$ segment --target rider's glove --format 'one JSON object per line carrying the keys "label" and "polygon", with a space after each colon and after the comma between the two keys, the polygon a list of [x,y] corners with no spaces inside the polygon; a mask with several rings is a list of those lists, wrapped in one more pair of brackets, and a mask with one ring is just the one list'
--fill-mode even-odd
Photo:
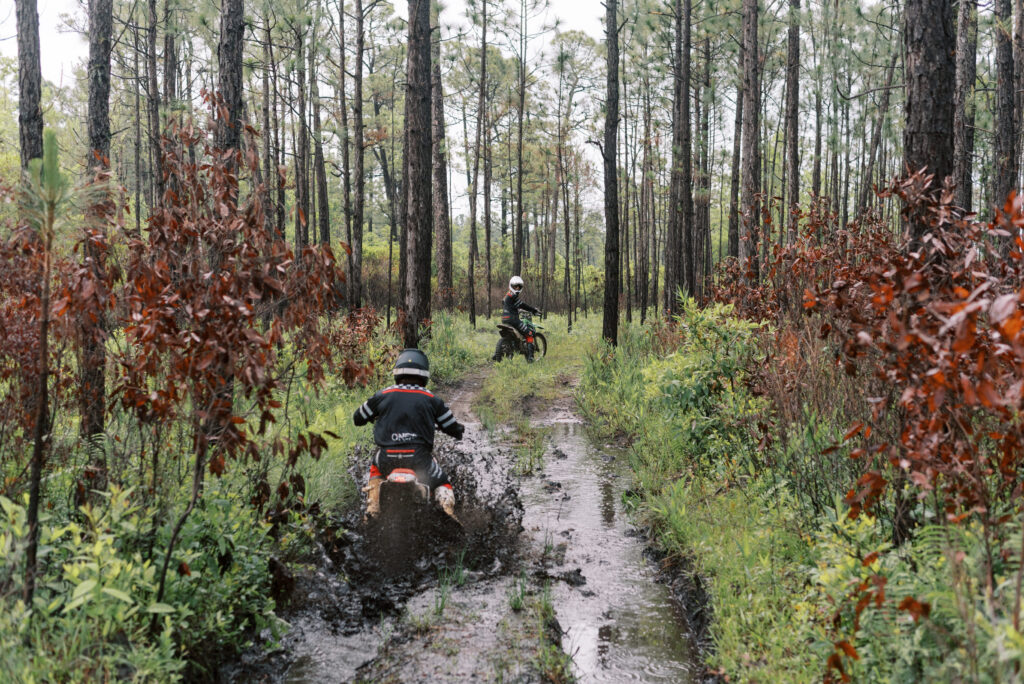
{"label": "rider's glove", "polygon": [[458,440],[462,439],[464,434],[465,428],[463,424],[457,422],[452,428],[452,432],[451,433],[454,438]]}

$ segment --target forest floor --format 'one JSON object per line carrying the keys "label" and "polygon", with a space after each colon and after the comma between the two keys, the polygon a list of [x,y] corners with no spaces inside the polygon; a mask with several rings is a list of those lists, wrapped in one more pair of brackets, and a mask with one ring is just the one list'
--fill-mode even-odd
{"label": "forest floor", "polygon": [[575,409],[576,362],[570,346],[528,367],[521,358],[469,371],[455,385],[437,390],[468,428],[462,442],[440,439],[435,452],[455,484],[463,530],[454,533],[442,524],[408,541],[407,555],[384,551],[378,531],[362,525],[356,510],[324,523],[319,550],[289,584],[280,614],[291,626],[279,642],[265,630],[260,645],[220,672],[224,680],[282,682],[439,682],[688,681],[701,678],[679,595],[671,590],[641,535],[629,522],[623,496],[631,485],[627,453],[611,445],[593,443]]}

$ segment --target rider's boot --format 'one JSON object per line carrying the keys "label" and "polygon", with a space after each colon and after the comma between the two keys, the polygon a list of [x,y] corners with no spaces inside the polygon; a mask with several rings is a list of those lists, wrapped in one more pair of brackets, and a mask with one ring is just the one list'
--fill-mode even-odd
{"label": "rider's boot", "polygon": [[504,357],[503,353],[504,349],[503,339],[499,338],[497,342],[495,352],[492,358],[492,360],[496,362],[501,361]]}
{"label": "rider's boot", "polygon": [[526,361],[531,364],[534,360],[534,347],[533,336],[529,337],[524,345]]}
{"label": "rider's boot", "polygon": [[364,517],[364,522],[377,517],[380,512],[380,488],[383,481],[383,477],[371,477],[366,485],[362,490],[367,493],[367,500],[366,511]]}
{"label": "rider's boot", "polygon": [[457,522],[459,522],[454,510],[455,504],[455,497],[451,486],[442,486],[435,489],[434,496],[437,503],[447,515]]}

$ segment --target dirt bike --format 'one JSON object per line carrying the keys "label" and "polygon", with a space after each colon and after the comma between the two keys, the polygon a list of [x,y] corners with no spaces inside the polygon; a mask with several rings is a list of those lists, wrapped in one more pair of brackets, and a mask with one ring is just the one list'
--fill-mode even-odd
{"label": "dirt bike", "polygon": [[[529,339],[515,327],[501,322],[497,327],[501,336],[497,344],[494,360],[498,361],[512,357],[518,353],[526,356],[526,345]],[[520,318],[525,324],[529,334],[533,339],[535,358],[546,356],[547,346],[547,340],[543,333],[539,332],[542,328],[533,324],[529,316],[524,315]]]}

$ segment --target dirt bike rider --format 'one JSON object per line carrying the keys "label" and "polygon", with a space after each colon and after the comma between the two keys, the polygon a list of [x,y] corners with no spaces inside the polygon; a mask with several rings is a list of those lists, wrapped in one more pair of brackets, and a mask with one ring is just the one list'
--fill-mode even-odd
{"label": "dirt bike rider", "polygon": [[407,468],[416,472],[418,479],[426,483],[434,493],[435,500],[448,515],[454,518],[454,493],[449,479],[432,455],[436,427],[460,441],[465,430],[443,401],[425,388],[430,375],[428,357],[420,349],[404,349],[398,356],[393,372],[396,384],[377,392],[353,413],[353,422],[358,427],[374,421],[374,440],[378,447],[369,469],[366,517],[371,518],[379,514],[380,487],[386,477],[396,468]]}
{"label": "dirt bike rider", "polygon": [[[541,314],[540,310],[522,301],[520,297],[524,287],[524,281],[520,276],[516,275],[509,280],[509,290],[503,299],[502,322],[515,328],[520,331],[526,340],[526,356],[528,363],[533,361],[534,346],[533,331],[530,326],[519,318],[519,311],[524,310],[537,315]],[[500,352],[501,348],[499,339],[499,345],[494,358],[499,361],[501,357]]]}

